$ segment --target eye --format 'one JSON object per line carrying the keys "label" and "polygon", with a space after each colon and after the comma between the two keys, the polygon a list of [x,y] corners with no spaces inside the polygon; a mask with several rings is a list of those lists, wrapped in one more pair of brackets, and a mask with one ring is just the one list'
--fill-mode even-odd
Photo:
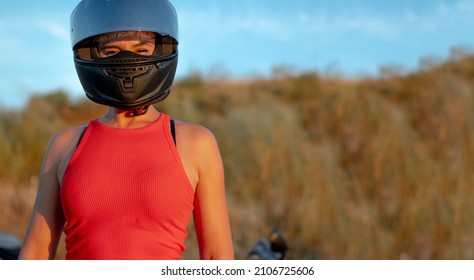
{"label": "eye", "polygon": [[140,49],[136,51],[136,53],[144,55],[148,54],[151,52],[147,49]]}
{"label": "eye", "polygon": [[141,55],[152,55],[154,51],[154,46],[148,45],[143,45],[137,48],[136,48],[134,52]]}
{"label": "eye", "polygon": [[120,50],[116,48],[105,48],[100,51],[100,56],[103,57],[108,57],[116,55]]}

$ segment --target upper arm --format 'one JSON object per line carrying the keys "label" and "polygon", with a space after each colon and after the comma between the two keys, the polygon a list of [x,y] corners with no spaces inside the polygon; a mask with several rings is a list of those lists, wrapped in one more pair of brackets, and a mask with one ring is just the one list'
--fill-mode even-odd
{"label": "upper arm", "polygon": [[66,130],[53,137],[49,145],[44,157],[40,173],[36,198],[31,218],[28,227],[20,255],[20,259],[54,259],[65,221],[60,201],[60,184],[58,180],[58,169],[68,150],[74,138],[76,130]]}
{"label": "upper arm", "polygon": [[230,226],[226,201],[224,175],[222,160],[216,140],[213,134],[205,128],[199,127],[198,131],[194,133],[194,142],[197,147],[193,147],[198,161],[198,181],[195,192],[195,201],[194,222],[198,239],[201,259],[234,259],[234,254]]}

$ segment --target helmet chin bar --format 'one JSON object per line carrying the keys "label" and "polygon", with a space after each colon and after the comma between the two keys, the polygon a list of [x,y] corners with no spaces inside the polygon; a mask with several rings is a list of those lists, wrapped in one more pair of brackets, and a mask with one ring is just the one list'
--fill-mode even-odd
{"label": "helmet chin bar", "polygon": [[148,66],[115,67],[107,68],[101,68],[104,74],[105,75],[110,78],[117,81],[120,85],[121,91],[124,95],[129,94],[133,94],[136,89],[136,81],[141,77],[148,75],[151,71],[153,66],[148,65]]}
{"label": "helmet chin bar", "polygon": [[135,59],[137,55],[132,55],[127,59],[90,62],[76,60],[75,66],[82,85],[88,98],[97,103],[117,108],[126,111],[134,112],[139,115],[147,112],[145,106],[159,102],[166,98],[170,92],[176,69],[177,63],[177,54],[170,57],[155,59]]}

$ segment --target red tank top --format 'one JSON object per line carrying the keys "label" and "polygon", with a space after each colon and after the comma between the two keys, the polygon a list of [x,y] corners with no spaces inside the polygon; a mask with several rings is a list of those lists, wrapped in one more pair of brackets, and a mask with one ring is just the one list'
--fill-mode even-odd
{"label": "red tank top", "polygon": [[142,128],[130,129],[123,129],[108,127],[102,124],[97,120],[91,121],[85,131],[80,143],[71,158],[63,177],[60,195],[66,222],[64,230],[66,247],[66,259],[181,259],[184,248],[184,241],[188,233],[186,229],[193,211],[194,195],[171,135],[168,115],[162,113],[158,120]]}

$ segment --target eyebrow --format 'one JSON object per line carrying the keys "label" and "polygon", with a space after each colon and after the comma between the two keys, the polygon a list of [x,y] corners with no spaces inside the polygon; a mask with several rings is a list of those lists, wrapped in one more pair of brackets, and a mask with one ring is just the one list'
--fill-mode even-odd
{"label": "eyebrow", "polygon": [[[106,48],[119,47],[114,44],[121,41],[112,41],[107,43],[106,43],[101,46],[101,48]],[[132,45],[132,47],[137,47],[145,45],[149,45],[151,46],[155,45],[154,42],[146,41],[148,42],[139,42],[135,44]]]}

